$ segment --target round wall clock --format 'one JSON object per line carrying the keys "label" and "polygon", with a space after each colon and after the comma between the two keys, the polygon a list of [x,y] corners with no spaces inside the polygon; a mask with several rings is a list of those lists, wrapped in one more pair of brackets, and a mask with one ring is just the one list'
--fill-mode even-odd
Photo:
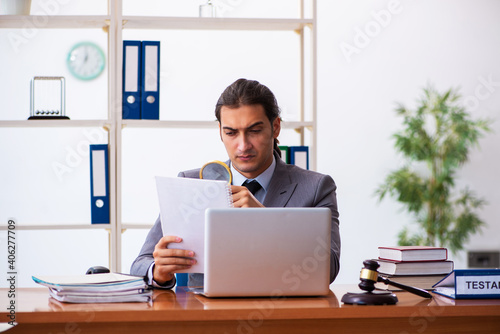
{"label": "round wall clock", "polygon": [[100,47],[94,43],[90,42],[81,42],[72,47],[68,54],[67,61],[67,65],[70,72],[73,75],[77,78],[83,80],[90,80],[99,76],[103,71],[105,66],[106,60],[104,53]]}

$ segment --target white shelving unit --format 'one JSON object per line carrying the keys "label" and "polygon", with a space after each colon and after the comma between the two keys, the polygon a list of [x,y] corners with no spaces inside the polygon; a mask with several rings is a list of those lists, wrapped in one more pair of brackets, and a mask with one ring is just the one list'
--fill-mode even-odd
{"label": "white shelving unit", "polygon": [[23,120],[19,121],[15,120],[8,120],[6,121],[0,121],[0,127],[6,127],[11,128],[15,127],[24,128],[32,128],[39,127],[43,128],[50,127],[59,127],[63,128],[72,127],[101,127],[106,129],[110,129],[112,124],[109,120],[50,120],[33,120],[27,121]]}
{"label": "white shelving unit", "polygon": [[[103,120],[60,120],[0,121],[0,127],[16,128],[49,127],[96,127],[103,128],[108,132],[110,179],[110,224],[44,225],[24,225],[19,228],[25,230],[105,229],[109,231],[110,268],[114,271],[121,271],[127,268],[121,268],[121,234],[126,229],[140,229],[149,228],[152,224],[126,223],[122,221],[122,168],[121,164],[123,147],[122,128],[209,129],[217,129],[217,122],[211,121],[121,120],[121,106],[111,101],[121,101],[122,71],[122,33],[124,29],[181,30],[290,31],[298,34],[300,43],[300,62],[299,121],[283,122],[284,129],[295,129],[300,137],[300,143],[305,144],[306,128],[310,134],[310,165],[313,171],[316,167],[316,71],[316,0],[311,0],[312,12],[311,18],[304,18],[305,8],[304,0],[300,0],[300,17],[296,19],[221,18],[171,17],[143,16],[122,16],[122,0],[108,0],[108,15],[86,16],[51,16],[49,21],[45,17],[27,16],[3,16],[0,20],[0,28],[20,29],[24,27],[28,19],[45,23],[38,28],[57,29],[103,29],[108,35],[108,118]],[[306,49],[305,34],[310,33],[310,42]],[[305,95],[310,96],[311,105],[305,106]],[[304,119],[306,107],[310,112],[309,120]],[[306,78],[306,68],[309,68],[310,77]],[[310,60],[306,65],[306,52]]]}
{"label": "white shelving unit", "polygon": [[32,15],[28,16],[8,15],[2,15],[0,22],[0,28],[26,28],[26,22],[39,22],[36,26],[37,28],[50,29],[84,29],[101,28],[106,29],[109,27],[111,20],[111,16],[105,16],[101,15],[97,16],[50,16],[50,20],[47,16],[42,16]]}

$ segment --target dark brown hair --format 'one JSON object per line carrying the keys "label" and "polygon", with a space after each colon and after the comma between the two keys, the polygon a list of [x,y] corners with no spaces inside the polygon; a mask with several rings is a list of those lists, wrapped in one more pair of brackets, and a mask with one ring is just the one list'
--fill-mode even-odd
{"label": "dark brown hair", "polygon": [[[220,124],[220,114],[222,106],[225,106],[229,108],[237,108],[244,105],[262,105],[271,124],[271,128],[274,121],[277,117],[280,117],[280,109],[273,93],[269,88],[255,80],[238,79],[224,90],[217,102],[215,110],[215,115]],[[278,146],[279,141],[275,138],[274,143],[274,149],[280,157],[281,156],[281,152]]]}

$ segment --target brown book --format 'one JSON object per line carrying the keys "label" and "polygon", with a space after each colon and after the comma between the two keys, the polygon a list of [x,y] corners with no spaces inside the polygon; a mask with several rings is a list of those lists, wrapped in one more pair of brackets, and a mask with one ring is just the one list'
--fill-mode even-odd
{"label": "brown book", "polygon": [[440,261],[447,260],[447,249],[442,247],[418,246],[395,246],[393,247],[378,247],[379,253],[379,258],[384,260],[388,260],[404,262],[409,261]]}

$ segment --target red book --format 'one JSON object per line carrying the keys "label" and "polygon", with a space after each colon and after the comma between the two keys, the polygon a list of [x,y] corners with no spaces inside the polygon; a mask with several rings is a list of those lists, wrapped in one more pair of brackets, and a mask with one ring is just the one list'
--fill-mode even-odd
{"label": "red book", "polygon": [[378,247],[379,251],[379,259],[403,262],[412,261],[442,261],[447,260],[447,249],[442,247],[418,246],[395,246],[393,247]]}

